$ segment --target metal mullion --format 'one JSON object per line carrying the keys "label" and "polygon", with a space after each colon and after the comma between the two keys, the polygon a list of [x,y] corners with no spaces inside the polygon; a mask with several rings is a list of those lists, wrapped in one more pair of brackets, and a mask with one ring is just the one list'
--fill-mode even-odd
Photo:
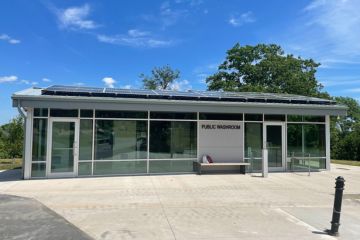
{"label": "metal mullion", "polygon": [[93,109],[93,115],[92,122],[93,126],[91,127],[93,127],[92,136],[92,151],[91,168],[91,175],[93,175],[94,169],[94,163],[95,147],[95,109]]}
{"label": "metal mullion", "polygon": [[147,126],[147,169],[146,173],[149,174],[149,169],[150,153],[150,111],[148,111]]}

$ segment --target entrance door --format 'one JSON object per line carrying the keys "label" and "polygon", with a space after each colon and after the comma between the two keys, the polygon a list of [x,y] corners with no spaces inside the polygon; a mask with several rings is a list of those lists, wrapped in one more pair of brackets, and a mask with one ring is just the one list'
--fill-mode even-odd
{"label": "entrance door", "polygon": [[282,123],[278,123],[274,122],[276,123],[265,123],[264,126],[264,145],[268,150],[268,163],[269,171],[284,171],[285,169],[285,141],[284,124]]}
{"label": "entrance door", "polygon": [[53,177],[69,177],[76,176],[77,171],[78,153],[78,132],[79,124],[78,119],[50,118],[49,139],[49,146],[47,170],[48,176]]}

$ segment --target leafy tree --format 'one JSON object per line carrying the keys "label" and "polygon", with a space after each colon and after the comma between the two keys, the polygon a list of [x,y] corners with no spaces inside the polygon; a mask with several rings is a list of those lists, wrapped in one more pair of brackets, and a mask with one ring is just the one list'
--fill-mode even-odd
{"label": "leafy tree", "polygon": [[154,90],[157,89],[161,89],[165,90],[166,89],[170,89],[173,82],[180,77],[180,73],[179,70],[174,70],[168,65],[166,65],[162,67],[154,67],[151,72],[151,76],[146,76],[143,72],[140,76],[141,80],[142,78],[143,85],[145,89],[150,89]]}
{"label": "leafy tree", "polygon": [[335,117],[331,118],[331,153],[332,157],[337,159],[356,160],[360,160],[360,105],[356,100],[349,97],[334,97],[337,103],[345,105],[348,107],[348,112],[347,116]]}
{"label": "leafy tree", "polygon": [[316,96],[329,97],[326,93],[321,92],[323,86],[317,82],[315,77],[316,69],[320,64],[311,59],[303,59],[300,57],[295,57],[290,54],[286,55],[280,46],[273,44],[259,44],[255,46],[241,46],[238,42],[234,47],[227,51],[226,59],[218,68],[218,72],[213,75],[208,77],[206,81],[210,90],[239,91],[250,92],[259,92],[288,93],[309,96]]}
{"label": "leafy tree", "polygon": [[23,118],[19,117],[13,119],[7,124],[0,126],[0,157],[5,158],[15,158],[20,157],[22,156],[23,146],[23,136],[24,132],[23,127]]}

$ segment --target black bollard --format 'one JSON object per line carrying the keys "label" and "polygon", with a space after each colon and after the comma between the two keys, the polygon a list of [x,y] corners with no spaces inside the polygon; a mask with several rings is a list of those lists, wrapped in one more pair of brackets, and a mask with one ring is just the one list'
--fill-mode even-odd
{"label": "black bollard", "polygon": [[331,235],[336,236],[337,237],[340,224],[340,218],[342,201],[344,186],[345,179],[341,176],[340,176],[336,178],[335,194],[334,203],[333,212],[331,224],[331,230],[327,232]]}

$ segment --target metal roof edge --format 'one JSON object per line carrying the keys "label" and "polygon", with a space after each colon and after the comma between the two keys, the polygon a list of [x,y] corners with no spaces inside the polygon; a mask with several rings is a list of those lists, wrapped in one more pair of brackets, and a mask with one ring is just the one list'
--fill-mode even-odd
{"label": "metal roof edge", "polygon": [[206,106],[216,105],[217,106],[241,106],[264,107],[270,107],[288,108],[289,106],[297,108],[310,109],[348,110],[347,106],[338,104],[332,105],[305,104],[298,104],[276,103],[266,103],[244,102],[228,102],[206,101],[179,100],[157,99],[147,99],[125,98],[100,97],[96,97],[66,96],[42,95],[26,95],[20,94],[28,90],[34,90],[34,88],[30,88],[16,93],[12,95],[12,100],[29,100],[52,101],[67,101],[86,102],[90,104],[93,102],[103,102],[101,103],[109,102],[114,103],[119,102],[124,103],[139,104],[143,103],[150,104],[148,103],[159,104],[191,104],[199,106],[203,105]]}

